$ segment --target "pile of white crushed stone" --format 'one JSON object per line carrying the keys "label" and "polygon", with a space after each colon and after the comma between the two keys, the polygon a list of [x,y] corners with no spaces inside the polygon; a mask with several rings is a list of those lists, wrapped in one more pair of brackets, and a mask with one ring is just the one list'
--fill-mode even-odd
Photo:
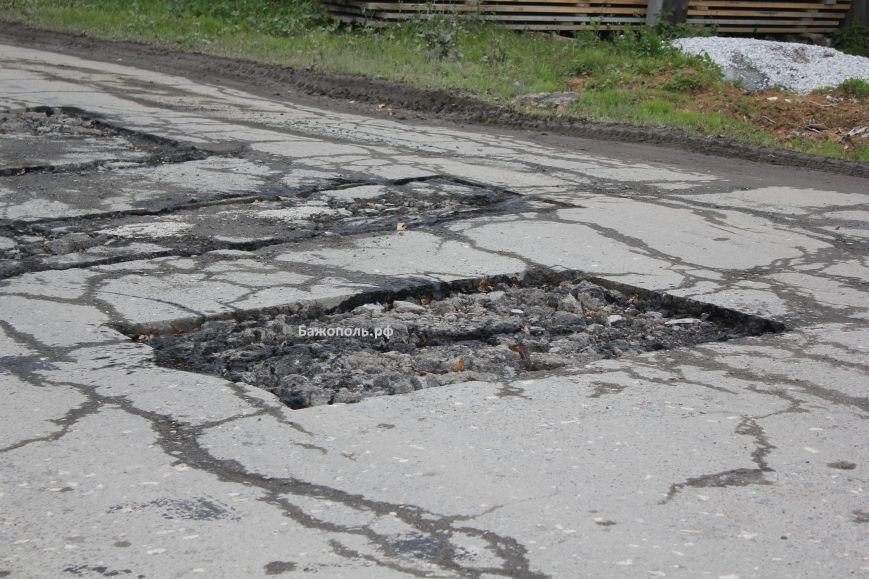
{"label": "pile of white crushed stone", "polygon": [[846,80],[854,78],[869,81],[869,58],[849,55],[828,47],[785,42],[740,38],[704,37],[676,39],[673,43],[686,53],[699,55],[706,54],[722,69],[726,79],[739,83],[745,90],[756,91],[778,87],[804,94],[820,88],[836,86]]}

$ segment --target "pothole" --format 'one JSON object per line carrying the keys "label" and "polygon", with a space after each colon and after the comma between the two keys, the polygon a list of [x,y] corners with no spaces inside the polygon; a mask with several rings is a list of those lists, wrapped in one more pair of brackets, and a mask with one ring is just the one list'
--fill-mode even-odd
{"label": "pothole", "polygon": [[592,361],[657,350],[694,345],[783,330],[781,324],[708,304],[590,278],[576,272],[557,273],[546,270],[520,276],[454,282],[395,293],[356,298],[327,313],[313,306],[292,314],[260,315],[241,321],[211,321],[184,335],[139,337],[153,346],[160,365],[215,374],[231,380],[248,383],[272,392],[293,409],[325,404],[355,402],[367,397],[397,394],[468,381],[506,382],[553,372],[579,370]]}
{"label": "pothole", "polygon": [[[546,209],[555,205],[527,199],[511,193],[454,180],[440,178],[371,185],[360,185],[275,197],[251,197],[243,202],[218,204],[174,211],[159,215],[91,216],[80,219],[65,219],[21,226],[12,243],[0,247],[0,278],[21,270],[58,267],[84,263],[88,265],[149,255],[196,255],[216,249],[257,249],[264,246],[306,239],[321,235],[329,236],[413,229],[438,223],[493,213],[501,214]],[[0,225],[0,241],[4,233]]]}
{"label": "pothole", "polygon": [[155,158],[166,159],[182,150],[189,157],[190,150],[164,139],[115,127],[72,109],[39,107],[32,109],[0,113],[0,176],[13,176],[39,171],[73,171],[115,165],[120,167],[153,162]]}

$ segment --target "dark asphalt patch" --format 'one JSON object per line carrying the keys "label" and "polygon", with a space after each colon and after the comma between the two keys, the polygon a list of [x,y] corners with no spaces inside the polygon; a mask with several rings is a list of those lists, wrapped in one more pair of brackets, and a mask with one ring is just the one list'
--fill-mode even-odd
{"label": "dark asphalt patch", "polygon": [[63,107],[35,107],[22,110],[0,113],[0,143],[4,152],[0,164],[0,177],[18,176],[34,173],[67,173],[107,168],[145,166],[206,158],[206,153],[174,141],[139,131],[118,127],[78,109]]}
{"label": "dark asphalt patch", "polygon": [[180,256],[198,255],[218,249],[255,250],[266,246],[308,239],[319,236],[340,236],[378,232],[411,230],[440,223],[492,214],[512,214],[556,208],[553,203],[528,199],[507,191],[448,178],[422,178],[379,184],[361,184],[303,192],[288,190],[284,195],[250,196],[245,199],[175,210],[156,215],[98,215],[13,225],[0,225],[0,235],[16,241],[13,246],[0,250],[0,278],[31,271],[98,264],[169,255]]}

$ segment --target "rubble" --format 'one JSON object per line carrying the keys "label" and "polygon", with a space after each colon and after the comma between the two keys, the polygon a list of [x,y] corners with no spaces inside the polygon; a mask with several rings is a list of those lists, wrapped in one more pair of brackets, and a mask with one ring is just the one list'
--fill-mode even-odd
{"label": "rubble", "polygon": [[714,309],[699,313],[687,301],[658,294],[631,294],[580,278],[549,278],[542,281],[499,280],[459,283],[442,296],[431,290],[378,303],[368,303],[322,315],[316,308],[294,314],[263,315],[244,321],[211,321],[187,335],[148,338],[162,364],[213,373],[264,388],[294,408],[359,401],[365,397],[398,394],[466,381],[511,381],[524,374],[581,368],[595,360],[739,337],[774,329],[770,322],[740,316],[729,317]]}

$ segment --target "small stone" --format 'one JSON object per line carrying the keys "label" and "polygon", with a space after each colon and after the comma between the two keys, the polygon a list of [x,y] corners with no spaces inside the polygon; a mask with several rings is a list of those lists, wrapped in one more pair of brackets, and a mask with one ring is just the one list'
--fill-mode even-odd
{"label": "small stone", "polygon": [[669,320],[664,324],[670,326],[679,325],[691,325],[698,324],[702,323],[702,320],[695,318],[681,318]]}
{"label": "small stone", "polygon": [[610,326],[614,326],[619,325],[624,323],[625,319],[622,315],[608,315],[607,321]]}
{"label": "small stone", "polygon": [[411,302],[405,301],[394,301],[393,304],[393,311],[397,313],[404,313],[419,314],[426,313],[427,309],[423,306]]}
{"label": "small stone", "polygon": [[571,92],[563,92],[547,93],[533,93],[515,96],[515,102],[522,104],[528,104],[543,107],[562,107],[578,101],[581,98],[579,94]]}
{"label": "small stone", "polygon": [[524,311],[520,309],[512,309],[511,308],[510,313],[518,315],[520,315],[524,313]]}
{"label": "small stone", "polygon": [[284,393],[280,398],[292,408],[302,408],[328,404],[332,399],[333,393],[325,389],[314,386],[307,386],[291,390]]}
{"label": "small stone", "polygon": [[368,303],[370,304],[364,304],[357,307],[352,310],[352,314],[361,314],[366,313],[375,314],[383,312],[383,306],[380,304]]}
{"label": "small stone", "polygon": [[495,291],[491,291],[486,293],[477,294],[481,297],[479,298],[489,301],[497,301],[505,297],[505,292],[500,290]]}
{"label": "small stone", "polygon": [[354,403],[360,401],[362,397],[361,393],[357,391],[352,391],[346,388],[340,388],[336,393],[333,400],[334,403]]}
{"label": "small stone", "polygon": [[827,467],[843,470],[853,470],[857,467],[856,463],[851,462],[847,461],[837,461],[835,462],[828,463]]}

